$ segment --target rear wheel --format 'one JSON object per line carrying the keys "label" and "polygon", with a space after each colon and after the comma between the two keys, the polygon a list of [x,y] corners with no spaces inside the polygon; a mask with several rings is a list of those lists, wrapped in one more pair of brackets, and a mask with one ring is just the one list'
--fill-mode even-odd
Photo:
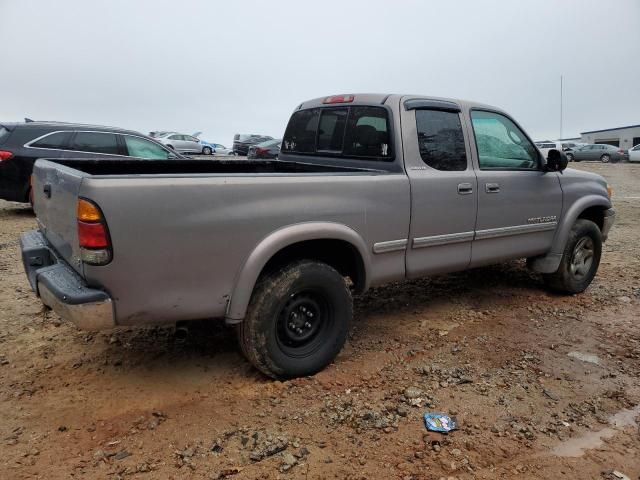
{"label": "rear wheel", "polygon": [[555,273],[544,275],[545,283],[552,289],[559,292],[573,294],[582,292],[589,286],[596,274],[600,262],[602,247],[602,239],[600,230],[594,222],[584,219],[578,219],[572,228],[558,269]]}
{"label": "rear wheel", "polygon": [[601,156],[600,159],[602,163],[609,163],[611,158],[610,155],[606,154],[605,154]]}
{"label": "rear wheel", "polygon": [[320,371],[334,359],[345,343],[351,322],[353,309],[351,294],[344,278],[333,268],[325,264],[309,260],[304,260],[289,265],[278,271],[264,276],[256,286],[245,318],[238,328],[238,338],[245,357],[260,371],[273,378],[288,378],[310,375]]}

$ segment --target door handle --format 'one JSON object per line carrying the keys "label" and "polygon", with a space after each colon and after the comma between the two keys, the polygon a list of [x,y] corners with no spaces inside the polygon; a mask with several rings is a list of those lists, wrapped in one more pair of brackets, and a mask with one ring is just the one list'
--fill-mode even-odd
{"label": "door handle", "polygon": [[464,195],[471,194],[473,191],[473,187],[471,183],[461,183],[457,185],[457,190],[459,194]]}
{"label": "door handle", "polygon": [[485,185],[485,189],[486,193],[499,193],[500,191],[500,185],[497,183],[486,183]]}

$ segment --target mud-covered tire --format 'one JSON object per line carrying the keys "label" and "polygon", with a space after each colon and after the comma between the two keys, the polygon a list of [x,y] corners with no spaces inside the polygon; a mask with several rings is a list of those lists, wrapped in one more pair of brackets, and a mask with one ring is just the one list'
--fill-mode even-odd
{"label": "mud-covered tire", "polygon": [[244,355],[258,370],[271,377],[280,379],[311,375],[321,370],[333,361],[345,343],[353,316],[353,304],[351,294],[345,279],[333,268],[325,264],[309,260],[303,260],[291,264],[275,272],[262,276],[255,288],[245,318],[237,329],[238,339]]}
{"label": "mud-covered tire", "polygon": [[584,219],[578,219],[572,228],[558,269],[555,273],[543,275],[545,283],[548,287],[556,292],[574,294],[583,292],[591,283],[597,272],[600,261],[602,249],[602,238],[600,230],[594,222]]}

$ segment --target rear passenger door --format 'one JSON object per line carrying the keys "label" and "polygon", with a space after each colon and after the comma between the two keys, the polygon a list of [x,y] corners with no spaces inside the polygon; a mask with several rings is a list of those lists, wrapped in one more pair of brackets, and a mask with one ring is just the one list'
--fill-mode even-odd
{"label": "rear passenger door", "polygon": [[409,245],[406,262],[407,277],[414,278],[429,274],[466,269],[471,261],[471,250],[477,211],[477,181],[469,153],[469,144],[465,138],[460,108],[455,103],[414,99],[408,99],[401,104],[402,133],[405,164],[411,187],[411,216]]}
{"label": "rear passenger door", "polygon": [[551,246],[562,208],[562,195],[558,173],[545,171],[542,157],[531,141],[511,119],[502,113],[485,110],[473,109],[470,113],[470,119],[475,138],[478,186],[478,211],[471,263],[472,267],[499,262],[508,259],[528,257],[548,252]]}

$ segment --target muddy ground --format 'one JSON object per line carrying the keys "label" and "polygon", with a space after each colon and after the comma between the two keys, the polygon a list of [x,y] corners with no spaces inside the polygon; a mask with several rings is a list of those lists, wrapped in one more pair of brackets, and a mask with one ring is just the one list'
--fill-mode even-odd
{"label": "muddy ground", "polygon": [[[263,377],[241,357],[233,332],[211,321],[194,325],[186,343],[175,342],[172,328],[130,329],[104,333],[83,333],[42,308],[23,275],[18,252],[18,234],[35,226],[33,215],[24,205],[0,202],[0,479],[41,478],[230,479],[323,478],[358,479],[521,478],[570,479],[615,478],[614,469],[633,479],[640,478],[640,435],[636,418],[640,397],[640,164],[605,165],[580,163],[577,168],[602,173],[614,187],[618,220],[606,245],[598,277],[586,293],[571,297],[549,294],[540,280],[519,262],[375,289],[356,300],[355,324],[348,344],[335,363],[314,377],[280,383]],[[424,411],[441,411],[457,416],[461,428],[447,436],[426,432],[421,419]]]}

